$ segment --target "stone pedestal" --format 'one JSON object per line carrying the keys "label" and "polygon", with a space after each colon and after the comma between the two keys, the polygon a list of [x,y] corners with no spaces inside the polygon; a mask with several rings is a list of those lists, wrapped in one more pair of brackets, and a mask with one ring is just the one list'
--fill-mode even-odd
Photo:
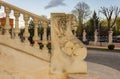
{"label": "stone pedestal", "polygon": [[113,34],[112,28],[110,28],[109,35],[109,40],[108,44],[112,44]]}
{"label": "stone pedestal", "polygon": [[96,45],[98,40],[98,34],[97,30],[95,30],[94,35],[94,45]]}

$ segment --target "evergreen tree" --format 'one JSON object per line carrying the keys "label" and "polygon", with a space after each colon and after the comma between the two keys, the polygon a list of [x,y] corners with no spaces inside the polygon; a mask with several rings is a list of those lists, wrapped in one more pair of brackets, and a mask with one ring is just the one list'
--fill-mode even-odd
{"label": "evergreen tree", "polygon": [[99,19],[95,11],[94,12],[92,18],[91,18],[85,23],[86,27],[86,30],[88,38],[92,39],[93,41],[94,33],[94,32],[97,28],[98,30],[99,20]]}

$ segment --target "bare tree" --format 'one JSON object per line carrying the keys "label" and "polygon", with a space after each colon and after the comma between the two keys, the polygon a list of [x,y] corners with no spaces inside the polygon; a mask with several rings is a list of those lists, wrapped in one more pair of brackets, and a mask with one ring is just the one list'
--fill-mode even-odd
{"label": "bare tree", "polygon": [[78,27],[77,31],[78,33],[77,32],[78,36],[81,34],[83,26],[83,22],[85,18],[86,19],[90,14],[90,7],[88,6],[89,5],[84,2],[80,2],[76,4],[78,5],[75,6],[75,8],[72,12],[75,16],[76,14],[76,16],[78,20]]}
{"label": "bare tree", "polygon": [[[112,7],[107,8],[105,7],[101,7],[101,8],[100,12],[106,17],[107,21],[108,30],[110,30],[111,27],[112,29],[114,25],[118,16],[120,12],[120,8],[111,6]],[[114,18],[114,19],[113,20],[113,18]]]}
{"label": "bare tree", "polygon": [[74,10],[72,11],[74,15],[75,14],[78,18],[78,20],[82,21],[83,24],[83,20],[87,18],[90,14],[90,7],[88,6],[89,5],[84,2],[78,2],[80,3],[76,3],[78,4],[76,5]]}

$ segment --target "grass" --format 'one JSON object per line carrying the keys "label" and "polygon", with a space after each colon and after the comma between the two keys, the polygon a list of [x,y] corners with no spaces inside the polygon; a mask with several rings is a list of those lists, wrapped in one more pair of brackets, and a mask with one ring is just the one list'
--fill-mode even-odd
{"label": "grass", "polygon": [[108,50],[110,49],[102,48],[97,48],[87,47],[88,50],[95,50],[104,51],[113,52],[120,53],[120,49]]}

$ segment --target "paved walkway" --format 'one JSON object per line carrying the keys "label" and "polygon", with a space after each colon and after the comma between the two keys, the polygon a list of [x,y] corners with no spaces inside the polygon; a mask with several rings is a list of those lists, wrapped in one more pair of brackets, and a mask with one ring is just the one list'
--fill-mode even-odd
{"label": "paved walkway", "polygon": [[100,64],[105,65],[111,67],[120,71],[120,53],[110,52],[104,51],[92,50],[88,50],[88,55],[86,59],[86,61],[87,61]]}

